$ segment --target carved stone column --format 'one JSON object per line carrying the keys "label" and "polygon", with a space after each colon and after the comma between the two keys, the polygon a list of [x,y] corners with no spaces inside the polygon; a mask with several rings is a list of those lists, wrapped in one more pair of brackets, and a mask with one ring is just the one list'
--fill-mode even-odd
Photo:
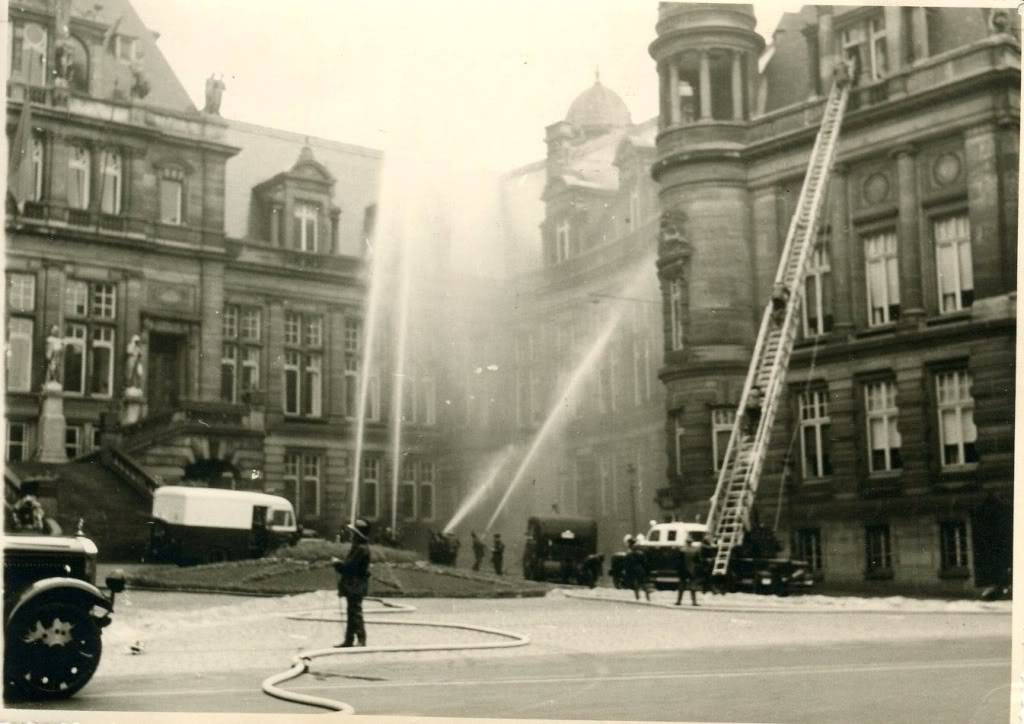
{"label": "carved stone column", "polygon": [[896,157],[897,173],[899,227],[899,252],[902,317],[909,323],[916,323],[924,314],[921,285],[921,263],[919,217],[916,164],[915,158],[916,148],[910,145],[905,145],[893,150],[892,155]]}
{"label": "carved stone column", "polygon": [[833,286],[833,311],[835,332],[840,335],[848,334],[853,328],[851,309],[853,302],[851,294],[851,260],[849,230],[848,185],[848,166],[843,163],[834,163],[831,181],[831,255]]}
{"label": "carved stone column", "polygon": [[733,116],[733,120],[744,120],[744,115],[742,71],[741,65],[743,54],[741,51],[732,51],[732,65],[731,88],[732,94]]}
{"label": "carved stone column", "polygon": [[700,51],[699,55],[700,113],[701,120],[712,120],[709,55],[709,51],[705,49]]}

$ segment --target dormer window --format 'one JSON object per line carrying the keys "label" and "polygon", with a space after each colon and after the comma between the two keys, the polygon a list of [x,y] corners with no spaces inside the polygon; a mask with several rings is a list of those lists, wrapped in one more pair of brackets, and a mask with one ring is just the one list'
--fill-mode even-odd
{"label": "dormer window", "polygon": [[181,170],[173,168],[166,168],[161,171],[159,188],[160,198],[160,219],[161,223],[180,226],[183,222],[183,185],[184,175]]}
{"label": "dormer window", "polygon": [[556,263],[562,262],[568,259],[570,254],[570,222],[566,220],[559,223],[556,228]]}
{"label": "dormer window", "polygon": [[124,35],[115,35],[115,55],[120,62],[127,63],[132,63],[140,58],[139,46],[137,38]]}
{"label": "dormer window", "polygon": [[294,213],[294,237],[293,241],[294,247],[303,252],[315,252],[317,249],[319,206],[311,203],[304,202],[295,204]]}
{"label": "dormer window", "polygon": [[888,71],[888,62],[886,44],[886,31],[883,14],[878,14],[870,19],[850,25],[839,32],[843,56],[846,60],[854,63],[854,74],[858,79],[866,81],[880,80]]}

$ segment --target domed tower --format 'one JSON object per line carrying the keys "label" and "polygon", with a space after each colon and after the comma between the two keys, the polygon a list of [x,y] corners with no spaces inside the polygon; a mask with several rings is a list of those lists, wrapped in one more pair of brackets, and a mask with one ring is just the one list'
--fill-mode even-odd
{"label": "domed tower", "polygon": [[664,3],[660,3],[656,39],[649,47],[660,77],[660,129],[652,175],[659,182],[662,228],[658,267],[665,309],[665,362],[661,377],[666,386],[669,486],[659,493],[659,503],[688,519],[704,513],[714,488],[715,423],[724,428],[737,404],[756,333],[756,311],[764,300],[753,299],[754,268],[747,171],[742,152],[756,96],[757,63],[765,42],[755,31],[755,17],[750,4]]}

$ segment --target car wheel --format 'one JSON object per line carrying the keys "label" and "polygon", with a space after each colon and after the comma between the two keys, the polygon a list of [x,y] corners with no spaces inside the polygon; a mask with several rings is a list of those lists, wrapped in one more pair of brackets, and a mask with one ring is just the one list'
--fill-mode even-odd
{"label": "car wheel", "polygon": [[88,610],[82,606],[64,602],[53,601],[37,605],[29,604],[14,616],[7,629],[4,668],[5,693],[30,699],[61,699],[70,697],[86,685],[97,669],[102,651],[100,632]]}
{"label": "car wheel", "polygon": [[215,548],[208,551],[205,557],[205,563],[219,563],[228,561],[229,559],[228,553],[223,549],[219,548]]}

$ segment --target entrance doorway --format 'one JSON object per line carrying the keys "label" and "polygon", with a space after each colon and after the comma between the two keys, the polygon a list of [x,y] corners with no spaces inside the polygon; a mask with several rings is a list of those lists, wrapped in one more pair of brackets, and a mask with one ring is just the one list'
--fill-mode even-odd
{"label": "entrance doorway", "polygon": [[1012,506],[989,497],[972,513],[972,539],[974,558],[975,585],[980,587],[1007,583],[1008,571],[1012,565],[1013,535]]}
{"label": "entrance doorway", "polygon": [[149,409],[153,412],[175,409],[178,405],[185,387],[185,352],[186,346],[185,337],[181,335],[158,333],[150,331],[149,336],[149,362],[147,390]]}

